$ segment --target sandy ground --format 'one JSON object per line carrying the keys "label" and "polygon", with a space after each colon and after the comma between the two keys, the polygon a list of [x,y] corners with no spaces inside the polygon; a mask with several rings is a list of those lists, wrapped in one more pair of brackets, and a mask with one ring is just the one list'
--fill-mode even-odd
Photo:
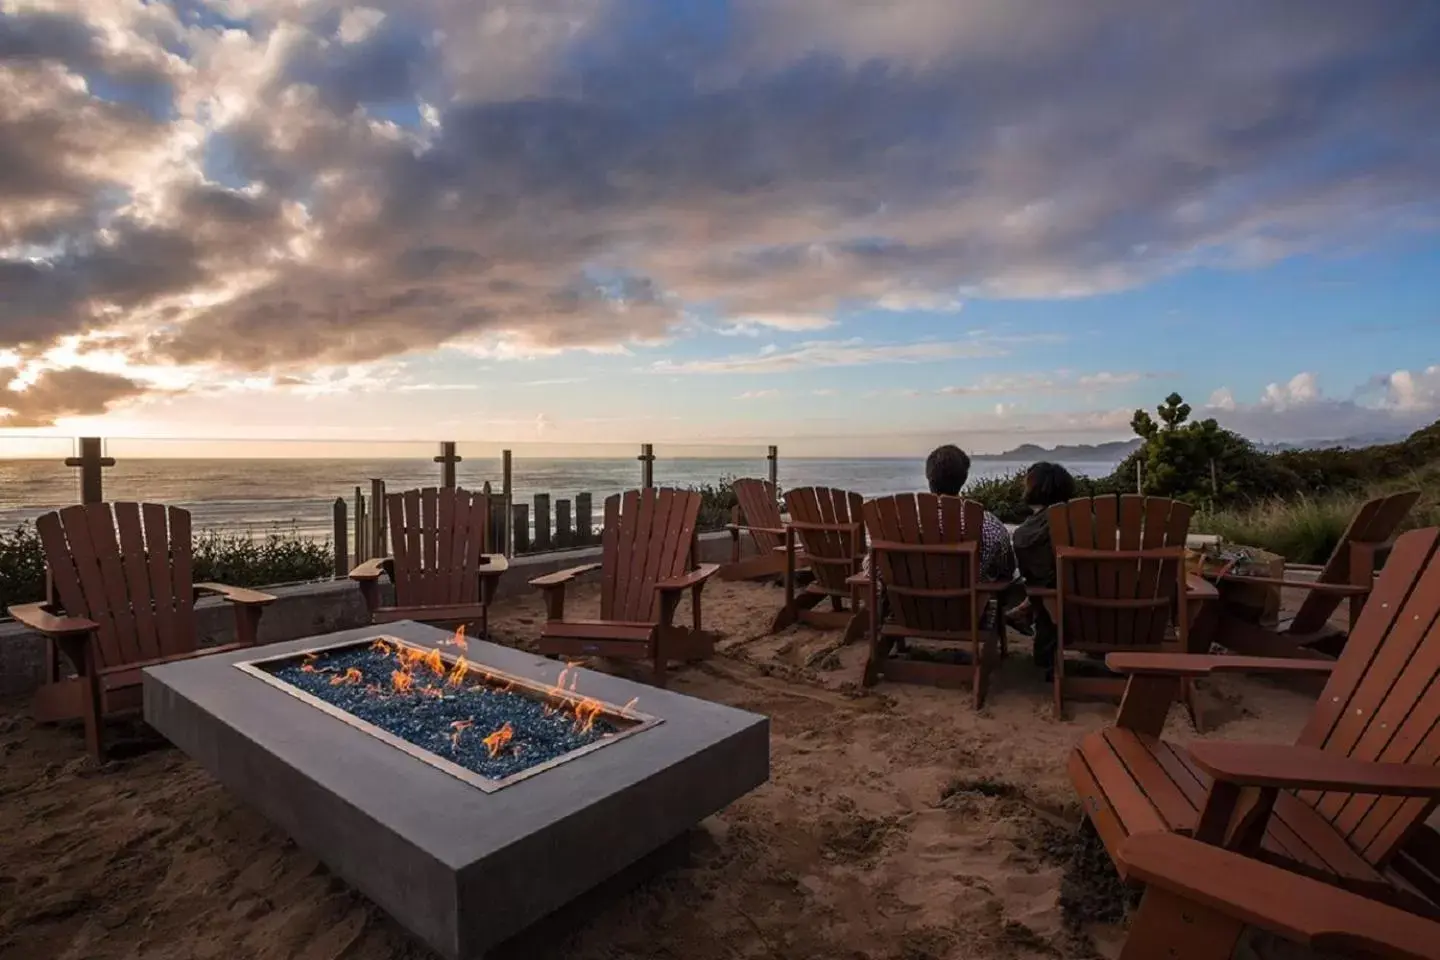
{"label": "sandy ground", "polygon": [[[772,722],[772,781],[697,829],[688,862],[619,897],[581,926],[541,937],[528,958],[893,958],[907,960],[1112,957],[1123,938],[1122,908],[1105,855],[1079,839],[1080,811],[1063,772],[1067,752],[1079,736],[1110,721],[1114,706],[1077,703],[1068,722],[1050,719],[1049,692],[1023,641],[1014,645],[982,711],[974,712],[965,694],[907,686],[860,691],[861,647],[836,648],[839,635],[797,626],[775,637],[764,635],[781,595],[774,586],[714,583],[705,591],[705,622],[723,635],[719,657],[673,676],[676,691],[769,715]],[[23,702],[0,703],[0,958],[145,958],[164,960],[217,957],[383,960],[432,956],[386,916],[219,787],[184,755],[159,743],[97,769],[85,756],[76,729],[35,727]],[[1312,698],[1259,680],[1230,678],[1204,691],[1222,737],[1288,742],[1302,725]],[[522,646],[536,636],[541,615],[538,598],[502,603],[493,617],[495,640]],[[576,616],[598,607],[598,587],[579,588],[569,606]],[[1194,735],[1178,707],[1171,714],[1169,735],[1183,741]]]}

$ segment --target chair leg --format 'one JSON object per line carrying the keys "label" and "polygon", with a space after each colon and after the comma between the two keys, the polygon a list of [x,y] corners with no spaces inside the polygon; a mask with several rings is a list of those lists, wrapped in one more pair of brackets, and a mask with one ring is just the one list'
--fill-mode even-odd
{"label": "chair leg", "polygon": [[979,636],[972,636],[972,708],[978,711],[983,705],[985,693],[986,661],[984,648],[988,645],[983,643]]}
{"label": "chair leg", "polygon": [[1053,711],[1054,719],[1062,722],[1065,718],[1063,693],[1064,685],[1064,662],[1063,649],[1057,642],[1054,658],[1054,665],[1052,673],[1053,687]]}
{"label": "chair leg", "polygon": [[1169,960],[1228,960],[1233,954],[1245,926],[1241,922],[1220,912],[1187,900],[1151,884],[1146,890],[1140,907],[1131,921],[1129,934],[1120,954],[1120,960],[1150,960],[1163,957]]}
{"label": "chair leg", "polygon": [[104,761],[102,683],[93,640],[89,637],[72,637],[65,649],[66,656],[76,667],[80,676],[78,682],[83,685],[82,717],[84,724],[87,749],[97,763]]}

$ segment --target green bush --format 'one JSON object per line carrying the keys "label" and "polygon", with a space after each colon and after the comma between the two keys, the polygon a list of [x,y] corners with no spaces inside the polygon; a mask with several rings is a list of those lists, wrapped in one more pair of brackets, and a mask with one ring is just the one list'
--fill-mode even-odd
{"label": "green bush", "polygon": [[[1026,471],[1022,469],[1006,475],[977,479],[968,483],[963,492],[964,497],[981,502],[988,511],[1005,523],[1021,523],[1031,515],[1031,508],[1024,503],[1024,479]],[[1077,496],[1093,496],[1129,492],[1133,492],[1133,478],[1127,488],[1118,473],[1110,477],[1092,478],[1082,475],[1075,476]]]}
{"label": "green bush", "polygon": [[[1339,495],[1318,498],[1303,496],[1288,500],[1274,499],[1248,506],[1230,509],[1203,511],[1192,519],[1191,530],[1218,535],[1227,542],[1260,548],[1282,556],[1291,563],[1321,564],[1326,561],[1355,513],[1367,499],[1384,490],[1372,489],[1357,494]],[[1402,523],[1401,530],[1440,525],[1440,484],[1423,487],[1424,496]]]}
{"label": "green bush", "polygon": [[701,505],[697,527],[701,531],[713,531],[723,529],[731,520],[731,510],[738,505],[738,500],[733,491],[732,485],[737,478],[730,476],[723,476],[715,482],[691,485],[688,489],[701,495]]}
{"label": "green bush", "polygon": [[210,581],[246,587],[332,578],[334,571],[334,552],[330,542],[312,540],[293,533],[271,533],[260,538],[242,534],[224,534],[214,531],[204,531],[193,540],[194,579],[198,582]]}
{"label": "green bush", "polygon": [[[331,578],[334,571],[334,553],[329,541],[316,541],[291,533],[272,533],[262,537],[206,531],[197,535],[193,541],[193,577],[196,582],[212,581],[246,587]],[[24,524],[7,533],[0,533],[0,616],[7,605],[43,600],[45,578],[43,552],[39,538],[32,525]]]}
{"label": "green bush", "polygon": [[38,535],[31,524],[23,524],[8,532],[0,532],[0,617],[4,617],[6,607],[12,604],[34,602],[43,599],[45,579],[43,555]]}

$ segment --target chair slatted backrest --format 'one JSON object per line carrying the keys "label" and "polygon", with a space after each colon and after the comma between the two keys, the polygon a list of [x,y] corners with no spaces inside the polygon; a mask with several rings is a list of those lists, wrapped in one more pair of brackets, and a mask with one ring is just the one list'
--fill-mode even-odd
{"label": "chair slatted backrest", "polygon": [[666,488],[648,488],[612,495],[605,502],[602,563],[602,588],[601,619],[615,621],[650,622],[656,615],[656,583],[681,575],[690,569],[701,499],[698,492]]}
{"label": "chair slatted backrest", "polygon": [[480,599],[479,573],[487,542],[490,518],[490,497],[483,493],[472,493],[461,488],[431,487],[386,494],[386,505],[389,521],[397,606],[436,606],[478,603]]}
{"label": "chair slatted backrest", "polygon": [[35,521],[56,593],[66,614],[92,620],[99,625],[97,650],[101,667],[124,665],[192,652],[197,646],[192,566],[191,515],[187,510],[157,504],[122,502],[76,505],[43,515]]}
{"label": "chair slatted backrest", "polygon": [[[870,548],[890,602],[891,616],[897,626],[932,633],[955,633],[973,636],[978,630],[983,598],[978,596],[980,543],[986,509],[980,503],[955,497],[912,492],[865,501],[863,511],[870,542]],[[924,551],[916,547],[943,548]]]}
{"label": "chair slatted backrest", "polygon": [[[1298,742],[1359,760],[1434,765],[1440,762],[1440,529],[1413,530],[1400,536]],[[1433,810],[1434,802],[1423,798],[1386,798],[1340,792],[1304,791],[1299,796],[1313,804],[1365,858],[1379,867],[1387,863]]]}
{"label": "chair slatted backrest", "polygon": [[[1347,584],[1351,579],[1352,544],[1377,549],[1386,546],[1421,495],[1417,489],[1375,498],[1364,503],[1355,514],[1318,576],[1318,582],[1330,584]],[[1338,595],[1310,590],[1289,627],[1293,633],[1314,633],[1323,629],[1344,598]],[[1361,573],[1368,579],[1369,570]]]}
{"label": "chair slatted backrest", "polygon": [[743,478],[733,481],[732,489],[737,498],[742,524],[750,527],[749,532],[760,556],[767,556],[784,546],[783,535],[775,531],[783,530],[776,485],[765,480],[750,478]]}
{"label": "chair slatted backrest", "polygon": [[[1183,554],[1193,510],[1188,504],[1166,498],[1125,495],[1081,498],[1050,507],[1048,513],[1052,541],[1057,551],[1057,585],[1061,594],[1063,640],[1066,648],[1099,652],[1154,647],[1161,644],[1172,621],[1172,607],[1183,576]],[[1065,549],[1114,552],[1114,558],[1061,559]],[[1182,632],[1189,624],[1176,624]]]}
{"label": "chair slatted backrest", "polygon": [[791,523],[795,525],[797,541],[807,556],[814,578],[815,585],[836,596],[850,596],[851,589],[844,581],[859,571],[866,549],[862,496],[857,493],[827,487],[803,487],[787,491],[785,501]]}

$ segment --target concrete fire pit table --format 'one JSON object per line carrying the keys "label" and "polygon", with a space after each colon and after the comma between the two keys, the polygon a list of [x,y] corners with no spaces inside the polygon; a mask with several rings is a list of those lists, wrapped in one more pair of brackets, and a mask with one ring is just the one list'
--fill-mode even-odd
{"label": "concrete fire pit table", "polygon": [[[570,670],[567,680],[612,733],[528,772],[491,780],[414,746],[291,688],[273,673],[276,664],[313,663],[347,646],[357,651],[381,636],[412,653],[443,651],[451,666],[459,654],[448,632],[405,622],[215,655],[144,670],[144,714],[147,722],[432,948],[453,960],[478,957],[679,836],[769,779],[768,718],[592,671]],[[463,659],[492,683],[508,682],[502,693],[551,694],[566,665],[490,643],[469,641]]]}

